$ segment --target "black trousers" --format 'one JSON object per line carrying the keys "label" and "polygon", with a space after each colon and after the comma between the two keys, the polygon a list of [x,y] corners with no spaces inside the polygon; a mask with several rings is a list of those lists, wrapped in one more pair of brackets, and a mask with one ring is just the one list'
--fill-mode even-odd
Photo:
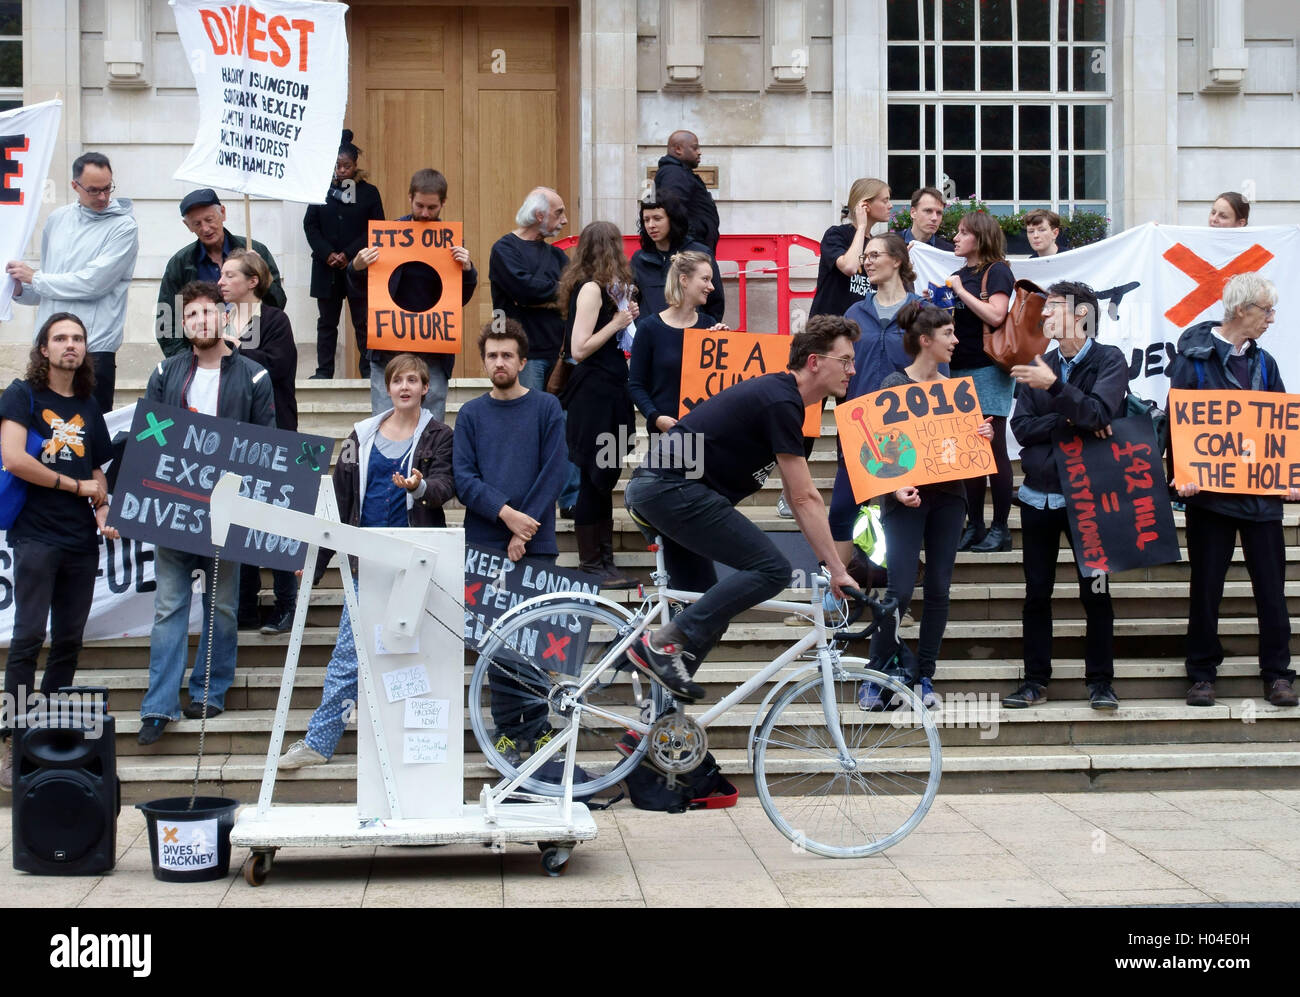
{"label": "black trousers", "polygon": [[318,298],[317,353],[317,363],[316,374],[333,377],[335,372],[335,353],[343,302],[347,300],[352,321],[359,357],[359,377],[369,378],[369,365],[367,345],[367,301],[362,295],[349,296],[339,289],[329,296]]}
{"label": "black trousers", "polygon": [[[40,689],[47,696],[72,683],[75,675],[85,624],[92,606],[99,561],[98,550],[73,551],[31,540],[13,541],[14,560],[13,583],[15,614],[14,627],[5,670],[4,687],[7,700],[19,714],[26,714],[35,685],[35,675],[39,654],[47,633],[47,618],[50,623],[51,644]],[[5,717],[5,729],[11,729],[14,717]]]}
{"label": "black trousers", "polygon": [[1186,512],[1186,539],[1191,572],[1186,665],[1187,673],[1192,682],[1213,682],[1224,654],[1217,630],[1226,574],[1240,533],[1243,554],[1252,585],[1259,631],[1258,653],[1262,678],[1269,682],[1284,678],[1293,682],[1297,674],[1290,667],[1289,641],[1291,632],[1285,594],[1285,544],[1280,520],[1259,522],[1215,513],[1189,503]]}
{"label": "black trousers", "polygon": [[[260,619],[260,605],[258,599],[260,588],[260,569],[253,565],[239,564],[239,588],[238,617],[242,620]],[[293,571],[273,568],[272,574],[275,603],[275,619],[295,608],[298,588],[298,580]]]}
{"label": "black trousers", "polygon": [[93,366],[95,377],[95,387],[92,395],[99,405],[102,413],[107,414],[112,410],[115,391],[116,356],[114,352],[90,352],[88,356]]}
{"label": "black trousers", "polygon": [[[1023,643],[1026,679],[1044,685],[1050,682],[1053,632],[1051,603],[1061,536],[1070,545],[1068,515],[1065,509],[1038,509],[1021,504],[1022,514],[1023,567],[1026,586],[1026,595],[1023,610]],[[1108,576],[1086,577],[1080,574],[1078,578],[1079,595],[1086,614],[1085,683],[1113,681],[1113,644],[1114,614],[1108,587]]]}

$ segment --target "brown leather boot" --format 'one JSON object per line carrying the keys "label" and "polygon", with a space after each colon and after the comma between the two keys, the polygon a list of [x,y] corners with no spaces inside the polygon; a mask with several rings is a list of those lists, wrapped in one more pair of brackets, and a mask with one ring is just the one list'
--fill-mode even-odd
{"label": "brown leather boot", "polygon": [[613,546],[613,520],[608,520],[597,524],[600,554],[605,575],[615,580],[602,584],[606,587],[634,587],[638,585],[638,580],[626,572],[620,571],[614,559]]}

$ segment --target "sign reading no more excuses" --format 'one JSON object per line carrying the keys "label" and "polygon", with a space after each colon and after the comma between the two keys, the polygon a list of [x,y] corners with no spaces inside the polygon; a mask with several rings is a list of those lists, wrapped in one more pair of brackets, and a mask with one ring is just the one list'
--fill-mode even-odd
{"label": "sign reading no more excuses", "polygon": [[[683,356],[681,377],[679,419],[702,402],[739,382],[767,374],[786,371],[789,357],[790,337],[783,335],[697,329],[685,329],[683,335]],[[821,432],[821,405],[814,404],[807,407],[802,432],[805,437],[818,437]]]}
{"label": "sign reading no more excuses", "polygon": [[971,378],[958,378],[886,388],[836,405],[835,416],[855,501],[862,502],[905,486],[919,486],[982,476],[994,467],[990,442],[977,432],[983,421]]}
{"label": "sign reading no more excuses", "polygon": [[252,528],[231,525],[226,545],[218,550],[211,541],[209,506],[211,491],[226,471],[242,477],[241,496],[310,514],[314,512],[321,474],[328,473],[332,440],[202,415],[184,409],[143,400],[137,403],[108,521],[126,537],[203,556],[219,553],[223,560],[291,570],[302,568],[307,544]]}
{"label": "sign reading no more excuses", "polygon": [[1175,486],[1196,484],[1203,490],[1252,494],[1285,495],[1289,488],[1300,487],[1300,395],[1254,391],[1217,391],[1172,389],[1168,403]]}
{"label": "sign reading no more excuses", "polygon": [[458,354],[462,337],[462,266],[452,258],[451,249],[462,243],[461,223],[396,221],[370,223],[368,245],[379,250],[379,257],[368,269],[369,328],[367,342],[368,348],[391,351]]}

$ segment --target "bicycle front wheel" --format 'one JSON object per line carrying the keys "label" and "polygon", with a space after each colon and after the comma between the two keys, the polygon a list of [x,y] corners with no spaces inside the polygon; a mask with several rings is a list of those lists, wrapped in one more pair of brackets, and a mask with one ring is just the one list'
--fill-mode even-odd
{"label": "bicycle front wheel", "polygon": [[[843,758],[833,739],[823,703],[825,685],[820,673],[798,684],[782,696],[769,711],[755,739],[754,772],[759,799],[769,818],[786,837],[812,853],[835,858],[856,858],[880,852],[901,840],[920,823],[932,804],[941,777],[941,747],[935,720],[912,690],[882,673],[860,668],[837,671],[830,687],[848,756]],[[873,682],[903,704],[894,712],[868,712],[858,706],[858,693],[862,682]]]}
{"label": "bicycle front wheel", "polygon": [[[575,799],[597,794],[621,781],[639,763],[649,744],[645,738],[624,738],[630,728],[642,728],[663,710],[667,697],[657,685],[641,677],[621,655],[608,661],[610,651],[635,625],[630,612],[562,594],[500,623],[483,648],[472,673],[468,695],[468,710],[474,735],[489,764],[512,780],[531,755],[551,739],[577,725],[577,754],[573,782]],[[521,783],[521,791],[544,796],[562,796],[563,749]],[[576,712],[569,701],[575,691],[594,674],[595,682],[576,699],[584,709]]]}

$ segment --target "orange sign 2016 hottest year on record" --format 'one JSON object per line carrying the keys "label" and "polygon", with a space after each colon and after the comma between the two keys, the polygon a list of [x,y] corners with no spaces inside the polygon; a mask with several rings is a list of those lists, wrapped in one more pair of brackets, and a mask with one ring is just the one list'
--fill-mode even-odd
{"label": "orange sign 2016 hottest year on record", "polygon": [[1203,390],[1173,389],[1169,392],[1168,407],[1175,487],[1195,483],[1201,490],[1255,494],[1285,494],[1289,488],[1300,487],[1300,395],[1263,391]]}
{"label": "orange sign 2016 hottest year on record", "polygon": [[[789,358],[790,336],[775,334],[763,334],[723,330],[685,329],[683,339],[679,418],[684,416],[697,405],[734,384],[766,374],[786,371]],[[809,438],[820,436],[821,406],[815,403],[806,408],[803,435]]]}
{"label": "orange sign 2016 hottest year on record", "polygon": [[371,221],[368,245],[379,250],[379,257],[368,269],[369,321],[366,344],[372,349],[406,352],[459,353],[462,339],[462,267],[452,258],[451,249],[462,244],[462,226],[459,222]]}
{"label": "orange sign 2016 hottest year on record", "polygon": [[836,405],[835,417],[855,501],[862,502],[909,485],[919,486],[988,475],[994,466],[990,442],[976,432],[983,421],[971,378],[957,378],[890,387]]}

